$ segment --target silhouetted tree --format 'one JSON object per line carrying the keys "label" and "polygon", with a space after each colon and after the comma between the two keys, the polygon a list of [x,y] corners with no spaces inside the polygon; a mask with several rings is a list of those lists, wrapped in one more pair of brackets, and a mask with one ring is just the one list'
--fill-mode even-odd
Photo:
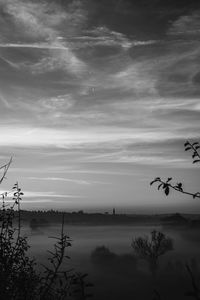
{"label": "silhouetted tree", "polygon": [[140,258],[145,260],[148,262],[150,270],[153,276],[154,276],[155,278],[158,267],[158,263],[159,257],[163,255],[169,251],[173,250],[173,242],[171,238],[167,237],[164,233],[155,230],[150,233],[151,234],[150,238],[146,236],[147,237],[140,237],[133,239],[132,243],[132,247],[134,251]]}

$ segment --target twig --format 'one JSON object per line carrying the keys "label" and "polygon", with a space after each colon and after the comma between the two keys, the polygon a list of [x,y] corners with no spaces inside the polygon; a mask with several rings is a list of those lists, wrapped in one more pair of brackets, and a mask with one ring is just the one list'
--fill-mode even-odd
{"label": "twig", "polygon": [[167,196],[168,196],[170,189],[170,188],[183,194],[189,195],[193,197],[194,198],[200,198],[200,192],[194,193],[184,191],[182,187],[182,183],[178,183],[175,185],[174,185],[169,182],[173,179],[171,178],[169,178],[165,181],[160,178],[160,177],[156,177],[150,184],[150,185],[154,184],[156,181],[159,185],[158,186],[158,191],[161,188],[163,188],[166,195]]}
{"label": "twig", "polygon": [[186,264],[186,268],[188,272],[191,279],[191,280],[193,291],[186,293],[187,296],[192,296],[194,299],[199,300],[200,300],[200,295],[199,293],[200,291],[197,285],[193,274],[191,269],[188,264]]}
{"label": "twig", "polygon": [[0,167],[0,169],[3,169],[4,170],[3,173],[2,177],[0,179],[0,184],[1,184],[3,180],[4,180],[6,175],[11,163],[12,163],[12,157],[11,157],[8,163]]}
{"label": "twig", "polygon": [[185,145],[184,143],[185,149],[185,151],[187,151],[191,150],[193,153],[192,157],[193,159],[193,163],[195,163],[200,162],[200,155],[198,151],[199,148],[200,150],[200,144],[197,142],[191,143],[188,141],[186,141]]}

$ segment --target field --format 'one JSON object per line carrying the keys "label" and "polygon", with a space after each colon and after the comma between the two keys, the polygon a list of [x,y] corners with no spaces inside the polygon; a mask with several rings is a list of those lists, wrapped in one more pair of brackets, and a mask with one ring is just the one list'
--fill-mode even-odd
{"label": "field", "polygon": [[[77,271],[88,273],[88,281],[93,283],[94,287],[91,290],[93,294],[93,299],[97,300],[104,299],[151,299],[154,293],[154,289],[158,290],[163,299],[181,299],[185,297],[185,293],[191,290],[191,280],[185,266],[188,262],[198,280],[200,268],[200,232],[198,229],[169,227],[141,225],[90,226],[76,225],[65,225],[65,232],[72,238],[72,247],[68,248],[68,255],[72,258],[66,262],[63,267],[68,269],[73,268]],[[161,257],[159,263],[158,275],[155,281],[152,277],[146,262],[135,256],[131,245],[132,239],[139,236],[149,235],[153,229],[164,232],[165,234],[173,239],[174,246],[174,250]],[[51,248],[55,241],[48,236],[55,236],[59,235],[60,226],[57,224],[44,228],[40,228],[34,232],[27,226],[24,232],[28,237],[31,246],[30,255],[36,256],[41,263],[47,262],[47,254],[46,250]]]}

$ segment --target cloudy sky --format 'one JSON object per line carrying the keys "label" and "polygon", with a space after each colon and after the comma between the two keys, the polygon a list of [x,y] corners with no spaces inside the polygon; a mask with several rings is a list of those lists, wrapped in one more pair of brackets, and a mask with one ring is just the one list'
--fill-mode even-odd
{"label": "cloudy sky", "polygon": [[6,180],[0,189],[9,190],[17,179],[24,192],[23,207],[29,209],[55,209],[95,211],[109,211],[114,207],[120,212],[131,212],[200,211],[200,204],[197,199],[193,200],[174,193],[168,198],[148,185],[155,176],[167,177],[172,175],[176,181],[184,181],[184,187],[189,191],[198,192],[198,166],[192,164],[190,154],[184,151],[183,145],[186,139],[199,140],[200,130],[200,8],[199,1],[171,0],[55,0],[38,1],[20,0],[0,0],[0,160],[3,164],[13,155],[13,161]]}

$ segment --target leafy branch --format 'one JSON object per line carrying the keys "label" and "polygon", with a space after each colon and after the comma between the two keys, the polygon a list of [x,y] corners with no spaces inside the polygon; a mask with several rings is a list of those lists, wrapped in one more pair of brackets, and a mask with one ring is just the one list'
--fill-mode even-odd
{"label": "leafy branch", "polygon": [[189,151],[189,150],[193,152],[192,156],[193,160],[193,163],[197,163],[200,162],[200,152],[199,154],[198,149],[200,149],[200,144],[197,142],[191,143],[188,141],[186,141],[185,145],[184,143],[185,149],[185,151]]}
{"label": "leafy branch", "polygon": [[[43,278],[44,284],[41,288],[41,299],[50,299],[52,288],[54,292],[55,291],[55,287],[58,282],[59,282],[60,286],[60,288],[64,286],[63,280],[63,276],[67,281],[71,278],[67,278],[66,271],[60,272],[60,268],[63,262],[64,258],[69,258],[69,257],[65,255],[65,253],[66,247],[70,247],[71,245],[71,240],[68,236],[64,234],[64,213],[62,217],[62,222],[61,233],[60,237],[51,237],[53,238],[57,240],[57,241],[54,245],[54,252],[50,251],[47,252],[51,255],[48,259],[51,265],[51,267],[50,267],[43,265],[45,269],[45,277]],[[66,288],[65,291],[66,293]]]}
{"label": "leafy branch", "polygon": [[168,197],[170,190],[171,189],[175,190],[183,194],[189,195],[193,197],[194,198],[200,198],[200,192],[193,193],[183,190],[183,186],[182,183],[177,183],[175,184],[171,183],[172,178],[171,177],[166,180],[167,181],[162,180],[160,177],[157,177],[149,184],[152,185],[155,183],[158,183],[158,190],[162,189],[161,188],[165,191],[164,192]]}
{"label": "leafy branch", "polygon": [[[186,191],[183,189],[183,185],[181,182],[175,183],[177,184],[172,183],[172,177],[170,177],[166,180],[162,180],[160,177],[156,177],[153,181],[150,182],[150,185],[154,185],[152,184],[156,183],[159,185],[157,186],[158,190],[163,189],[166,196],[168,196],[171,189],[172,189],[181,193],[184,194],[191,196],[195,199],[196,198],[200,198],[200,192],[193,193],[191,192]],[[200,162],[200,152],[199,154],[200,144],[197,142],[191,143],[188,141],[186,141],[184,145],[185,149],[185,151],[192,151],[193,164],[198,163]]]}

